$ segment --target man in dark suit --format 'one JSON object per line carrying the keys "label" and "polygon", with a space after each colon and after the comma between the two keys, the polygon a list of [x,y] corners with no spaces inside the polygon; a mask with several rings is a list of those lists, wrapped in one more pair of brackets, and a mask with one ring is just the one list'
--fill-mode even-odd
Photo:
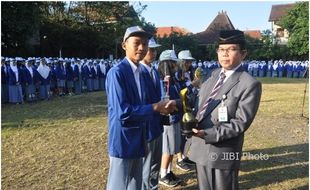
{"label": "man in dark suit", "polygon": [[202,84],[198,97],[198,101],[196,105],[196,118],[198,122],[197,128],[193,129],[194,134],[189,152],[190,152],[189,158],[196,163],[198,182],[200,190],[238,190],[238,174],[239,170],[245,131],[249,128],[255,116],[258,109],[261,95],[261,83],[244,71],[241,64],[246,55],[244,33],[238,30],[220,31],[219,42],[219,46],[217,50],[218,58],[221,67],[213,72],[211,77]]}
{"label": "man in dark suit", "polygon": [[[142,180],[143,158],[147,152],[147,122],[152,121],[155,114],[158,113],[168,114],[174,111],[175,107],[166,105],[170,101],[159,101],[151,104],[148,100],[147,84],[141,66],[139,62],[144,58],[148,50],[148,39],[152,36],[138,26],[128,27],[124,36],[122,46],[126,53],[126,57],[118,64],[109,70],[106,81],[106,90],[108,102],[108,147],[110,163],[107,186],[107,190],[121,189],[132,190],[142,189]],[[158,124],[151,127],[160,127]]]}

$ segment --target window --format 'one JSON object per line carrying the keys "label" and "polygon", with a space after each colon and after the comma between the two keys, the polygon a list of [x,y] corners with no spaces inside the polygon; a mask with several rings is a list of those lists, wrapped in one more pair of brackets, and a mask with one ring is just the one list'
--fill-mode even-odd
{"label": "window", "polygon": [[284,37],[284,29],[280,28],[278,28],[276,33],[276,37]]}

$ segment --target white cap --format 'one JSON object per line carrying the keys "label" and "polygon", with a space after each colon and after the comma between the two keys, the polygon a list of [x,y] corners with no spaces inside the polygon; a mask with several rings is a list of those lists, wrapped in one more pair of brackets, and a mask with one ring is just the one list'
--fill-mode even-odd
{"label": "white cap", "polygon": [[179,60],[177,58],[174,50],[166,50],[164,51],[160,54],[159,61],[164,61],[168,60],[177,61]]}
{"label": "white cap", "polygon": [[184,60],[195,60],[195,58],[193,58],[190,51],[188,50],[182,50],[184,51],[180,51],[178,54],[178,58]]}
{"label": "white cap", "polygon": [[145,31],[139,26],[133,26],[128,28],[127,27],[123,40],[124,43],[129,37],[137,35],[139,36],[140,35],[145,36],[149,39],[153,36],[149,33],[148,33]]}
{"label": "white cap", "polygon": [[156,43],[155,39],[153,37],[149,39],[148,47],[150,48],[154,48],[162,46],[161,45]]}

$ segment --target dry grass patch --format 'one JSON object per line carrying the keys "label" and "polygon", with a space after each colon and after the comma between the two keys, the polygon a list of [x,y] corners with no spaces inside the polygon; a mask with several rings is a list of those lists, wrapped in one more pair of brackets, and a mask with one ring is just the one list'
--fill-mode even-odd
{"label": "dry grass patch", "polygon": [[[100,92],[76,96],[56,98],[50,101],[39,102],[34,104],[16,105],[2,105],[2,189],[8,189],[94,189],[105,189],[109,163],[107,151],[107,111],[105,94]],[[255,160],[244,157],[240,173],[240,188],[263,190],[308,189],[308,119],[300,117],[305,86],[305,80],[291,79],[267,79],[263,78],[263,92],[261,104],[255,121],[246,133],[244,151],[253,154],[262,154],[270,156],[268,160]],[[185,173],[174,169],[176,174],[184,180],[183,184],[175,189],[197,190],[196,172]],[[308,117],[308,94],[307,92],[304,112]]]}

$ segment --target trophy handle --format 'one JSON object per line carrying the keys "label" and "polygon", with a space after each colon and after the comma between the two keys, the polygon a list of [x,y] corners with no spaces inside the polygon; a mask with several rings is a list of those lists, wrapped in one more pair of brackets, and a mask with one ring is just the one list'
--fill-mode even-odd
{"label": "trophy handle", "polygon": [[186,88],[182,89],[180,92],[180,96],[182,103],[183,107],[183,111],[184,113],[188,112],[188,108],[187,97],[188,89]]}

